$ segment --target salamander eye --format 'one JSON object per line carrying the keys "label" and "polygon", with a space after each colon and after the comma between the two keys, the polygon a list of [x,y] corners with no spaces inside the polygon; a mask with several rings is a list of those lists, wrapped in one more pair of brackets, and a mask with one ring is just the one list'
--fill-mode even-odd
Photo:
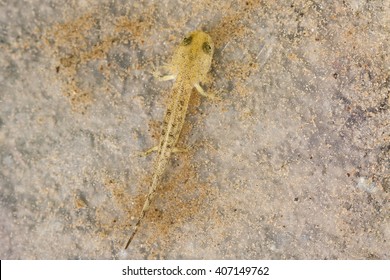
{"label": "salamander eye", "polygon": [[202,46],[203,51],[207,54],[210,54],[211,52],[211,47],[209,43],[208,42],[204,42]]}
{"label": "salamander eye", "polygon": [[188,36],[190,37],[185,37],[182,42],[182,45],[185,46],[189,45],[192,41],[192,36]]}

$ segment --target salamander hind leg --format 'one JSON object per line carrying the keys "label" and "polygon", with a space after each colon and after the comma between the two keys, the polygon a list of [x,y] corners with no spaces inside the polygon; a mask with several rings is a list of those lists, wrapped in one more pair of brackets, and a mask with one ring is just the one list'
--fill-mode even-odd
{"label": "salamander hind leg", "polygon": [[145,157],[154,152],[158,151],[158,146],[153,146],[155,147],[150,148],[147,150],[139,153],[139,157]]}
{"label": "salamander hind leg", "polygon": [[[155,146],[143,152],[141,152],[139,153],[139,157],[145,157],[149,155],[154,152],[157,152],[159,147],[157,146]],[[184,153],[188,152],[188,148],[176,147],[175,146],[172,150],[172,153]]]}

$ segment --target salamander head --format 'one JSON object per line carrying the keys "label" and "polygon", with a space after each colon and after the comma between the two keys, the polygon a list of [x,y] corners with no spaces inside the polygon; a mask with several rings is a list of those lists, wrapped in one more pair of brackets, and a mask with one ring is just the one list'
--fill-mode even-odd
{"label": "salamander head", "polygon": [[211,64],[212,58],[214,51],[214,44],[210,36],[206,33],[202,31],[194,31],[185,36],[180,44],[177,48],[173,58],[172,64],[176,68],[178,73],[185,73],[191,75],[200,75],[203,77],[209,71]]}

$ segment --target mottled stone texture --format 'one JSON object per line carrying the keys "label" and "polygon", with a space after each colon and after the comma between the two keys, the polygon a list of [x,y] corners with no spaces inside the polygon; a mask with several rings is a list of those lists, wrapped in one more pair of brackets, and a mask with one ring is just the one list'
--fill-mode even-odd
{"label": "mottled stone texture", "polygon": [[[390,2],[353,0],[338,1],[71,1],[9,1],[0,2],[0,259],[342,259],[390,259],[390,45]],[[184,34],[195,29],[203,29],[212,36],[217,46],[207,90],[220,96],[215,102],[205,99],[194,92],[180,142],[189,151],[174,156],[148,214],[128,251],[123,249],[141,208],[151,180],[154,155],[142,158],[139,153],[158,143],[160,125],[172,82],[157,82],[150,72],[167,62],[174,48]]]}

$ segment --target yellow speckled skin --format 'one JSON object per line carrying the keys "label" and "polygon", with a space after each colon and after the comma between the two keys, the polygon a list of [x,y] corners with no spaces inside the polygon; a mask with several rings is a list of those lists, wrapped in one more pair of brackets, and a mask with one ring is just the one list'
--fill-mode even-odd
{"label": "yellow speckled skin", "polygon": [[141,222],[149,208],[158,186],[164,173],[169,160],[179,138],[181,130],[183,126],[192,90],[195,87],[202,95],[206,95],[198,83],[205,81],[206,77],[211,65],[212,58],[214,51],[214,45],[210,36],[202,31],[196,31],[189,34],[185,37],[177,48],[173,56],[171,64],[168,67],[170,73],[169,77],[177,79],[173,87],[171,100],[166,111],[161,132],[161,136],[157,150],[158,154],[154,169],[153,180],[151,185],[142,210],[134,230],[127,243],[125,249],[129,246],[135,235]]}

